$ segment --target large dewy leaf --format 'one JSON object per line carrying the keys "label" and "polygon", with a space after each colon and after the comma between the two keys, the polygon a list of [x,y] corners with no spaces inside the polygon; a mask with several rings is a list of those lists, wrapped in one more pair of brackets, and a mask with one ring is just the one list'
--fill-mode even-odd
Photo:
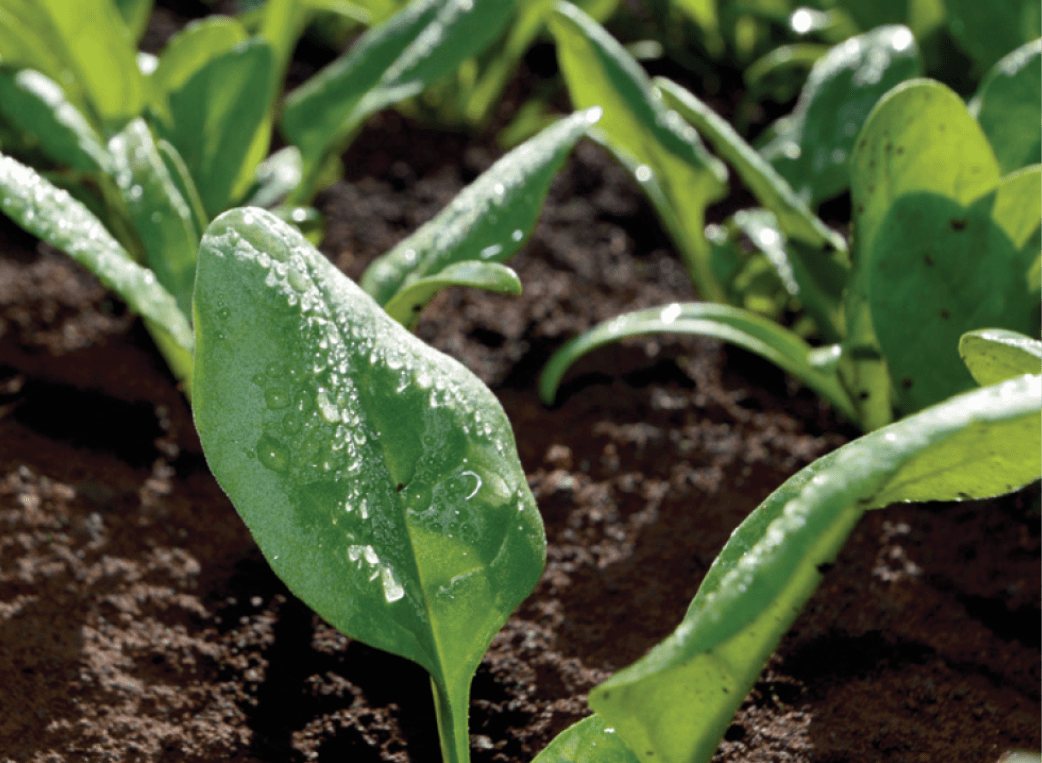
{"label": "large dewy leaf", "polygon": [[864,511],[897,501],[957,500],[998,495],[1038,479],[1042,457],[1042,376],[1028,375],[959,396],[861,438],[809,465],[781,486],[739,526],[709,570],[678,629],[643,658],[591,691],[588,701],[644,763],[686,763],[709,760],[734,713],[748,693],[762,667],[821,580],[825,565],[831,562]]}
{"label": "large dewy leaf", "polygon": [[1042,38],[1024,45],[1010,53],[998,62],[987,75],[970,105],[971,113],[978,119],[994,150],[1002,172],[1007,173],[1029,164],[1042,162],[1042,134],[1039,129],[1039,115],[1042,110]]}
{"label": "large dewy leaf", "polygon": [[345,634],[416,661],[432,674],[446,761],[466,760],[469,682],[491,638],[540,577],[545,551],[542,523],[517,456],[509,423],[492,393],[463,366],[413,337],[287,224],[261,209],[251,208],[228,211],[210,225],[201,245],[195,302],[197,348],[192,407],[208,462],[275,571],[299,597]]}
{"label": "large dewy leaf", "polygon": [[726,195],[726,167],[707,152],[694,129],[675,112],[667,108],[638,63],[610,34],[580,9],[568,2],[558,2],[548,22],[556,41],[558,58],[575,109],[600,106],[605,110],[595,133],[627,166],[648,195],[673,238],[703,300],[724,301],[727,293],[714,277],[710,263],[711,251],[704,234],[704,208]]}
{"label": "large dewy leaf", "polygon": [[[577,141],[598,118],[601,110],[592,108],[560,120],[506,155],[460,193],[441,213],[372,264],[361,281],[362,288],[382,304],[386,304],[399,292],[419,279],[436,276],[449,266],[462,261],[504,262],[519,250],[533,229],[552,179]],[[414,303],[420,307],[427,305],[424,301]]]}
{"label": "large dewy leaf", "polygon": [[540,395],[545,403],[553,403],[559,383],[565,372],[579,357],[599,347],[625,338],[657,333],[668,333],[710,336],[736,344],[774,363],[797,378],[833,404],[844,415],[856,421],[856,413],[847,394],[834,374],[823,371],[808,362],[811,347],[797,335],[772,321],[740,308],[709,303],[674,303],[668,306],[629,313],[604,322],[563,346],[551,357],[541,375],[539,383]]}
{"label": "large dewy leaf", "polygon": [[88,210],[65,191],[55,187],[31,169],[10,158],[0,155],[0,196],[3,200],[2,211],[24,229],[66,253],[97,276],[104,285],[119,294],[129,307],[167,333],[181,350],[177,360],[167,356],[175,375],[182,379],[190,370],[190,355],[193,345],[192,332],[186,316],[179,310],[175,299],[157,280],[152,272],[136,264],[96,218]]}
{"label": "large dewy leaf", "polygon": [[776,125],[778,135],[760,151],[789,182],[795,190],[815,205],[844,191],[849,185],[848,159],[859,129],[877,101],[891,88],[900,82],[920,74],[919,52],[913,34],[907,27],[897,25],[882,27],[848,40],[836,46],[815,64],[792,114]]}

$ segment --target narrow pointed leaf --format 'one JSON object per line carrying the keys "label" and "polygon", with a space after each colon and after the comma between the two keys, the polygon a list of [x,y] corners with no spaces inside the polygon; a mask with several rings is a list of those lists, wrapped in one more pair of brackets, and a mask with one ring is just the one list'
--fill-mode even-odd
{"label": "narrow pointed leaf", "polygon": [[668,333],[710,336],[736,344],[772,362],[793,375],[831,403],[842,413],[856,420],[856,413],[847,395],[835,375],[823,371],[807,362],[811,347],[794,333],[767,319],[740,308],[709,303],[674,303],[665,307],[633,312],[602,323],[563,346],[551,357],[541,375],[539,383],[540,395],[546,404],[553,402],[559,383],[565,372],[579,357],[598,347],[626,338],[656,333]]}
{"label": "narrow pointed leaf", "polygon": [[194,181],[187,166],[174,145],[161,138],[156,141],[156,147],[164,163],[171,178],[184,201],[188,204],[196,230],[201,232],[205,229],[209,221]]}
{"label": "narrow pointed leaf", "polygon": [[1024,45],[1008,54],[993,67],[981,84],[970,106],[971,113],[978,119],[994,150],[1002,172],[1008,173],[1026,165],[1042,162],[1042,139],[1039,127],[1039,114],[1042,109],[1042,38]]}
{"label": "narrow pointed leaf", "polygon": [[[830,564],[864,511],[902,500],[957,500],[997,495],[1038,479],[1042,448],[1042,376],[1026,376],[961,395],[859,439],[818,460],[789,479],[739,526],[710,568],[678,629],[644,657],[590,692],[589,703],[644,762],[679,763],[709,759],[770,654],[822,579],[823,565]],[[1024,447],[1008,448],[1010,440]]]}
{"label": "narrow pointed leaf", "polygon": [[514,13],[513,0],[420,0],[410,4],[385,22],[369,29],[349,51],[290,94],[283,107],[280,128],[286,139],[300,148],[309,174],[321,161],[324,154],[337,146],[368,116],[392,104],[418,94],[429,84],[455,70],[462,62],[484,50],[501,32]]}
{"label": "narrow pointed leaf", "polygon": [[613,728],[608,727],[603,718],[595,714],[572,725],[557,735],[546,748],[533,759],[531,763],[638,763],[638,758],[626,745]]}
{"label": "narrow pointed leaf", "polygon": [[158,281],[151,271],[136,264],[96,217],[66,192],[53,186],[33,170],[8,157],[0,156],[0,196],[3,200],[0,209],[22,228],[66,253],[97,276],[104,285],[118,294],[132,310],[162,327],[180,347],[190,353],[193,346],[193,336],[186,317],[178,308],[176,300]]}
{"label": "narrow pointed leaf", "polygon": [[168,137],[183,158],[193,177],[208,216],[213,217],[231,205],[233,188],[248,158],[252,138],[267,113],[269,90],[273,76],[273,60],[270,46],[262,40],[252,39],[203,64],[181,87],[169,94],[173,126]]}
{"label": "narrow pointed leaf", "polygon": [[344,634],[416,661],[430,671],[438,698],[438,716],[449,760],[464,760],[468,743],[466,724],[469,681],[493,635],[540,578],[545,552],[542,523],[528,487],[506,416],[491,392],[463,366],[413,337],[287,224],[259,208],[228,211],[210,225],[201,245],[195,303],[197,343],[192,407],[207,460],[275,571],[296,594]]}
{"label": "narrow pointed leaf", "polygon": [[1019,333],[1003,329],[981,329],[965,333],[959,340],[959,353],[977,383],[983,386],[997,383],[1026,373],[1035,374],[1042,372],[1042,342]]}
{"label": "narrow pointed leaf", "polygon": [[191,211],[168,172],[145,121],[139,118],[134,120],[123,130],[110,140],[109,147],[112,156],[116,180],[133,224],[144,246],[149,266],[164,287],[175,296],[182,313],[190,316],[192,291],[195,278],[196,252],[199,235],[195,228]]}
{"label": "narrow pointed leaf", "polygon": [[11,126],[32,137],[45,155],[56,163],[87,172],[106,172],[110,170],[111,161],[103,141],[84,115],[67,99],[61,87],[47,76],[33,69],[23,69],[16,72],[0,68],[0,113]]}
{"label": "narrow pointed leaf", "polygon": [[420,312],[438,292],[451,286],[463,286],[481,289],[495,293],[515,296],[522,293],[522,285],[515,271],[497,262],[470,261],[453,263],[432,276],[426,276],[412,282],[395,295],[385,306],[386,313],[410,330],[415,327]]}
{"label": "narrow pointed leaf", "polygon": [[688,90],[666,78],[658,77],[652,81],[662,92],[668,105],[678,111],[710,144],[719,156],[733,167],[756,198],[778,218],[779,225],[786,235],[822,250],[820,256],[827,256],[828,251],[845,252],[847,247],[843,237],[829,228],[811,211],[806,202],[795,193],[789,183],[740,136],[730,124]]}
{"label": "narrow pointed leaf", "polygon": [[560,120],[503,157],[459,194],[441,213],[372,264],[361,281],[362,288],[382,304],[386,304],[400,291],[418,279],[436,276],[447,267],[461,261],[502,262],[510,258],[521,248],[533,229],[552,180],[573,147],[599,115],[599,109],[589,109]]}
{"label": "narrow pointed leaf", "polygon": [[848,159],[859,129],[877,101],[894,86],[921,73],[919,51],[911,31],[905,26],[895,25],[880,27],[836,45],[814,65],[793,112],[784,122],[786,126],[761,152],[798,193],[814,205],[842,193],[849,185]]}
{"label": "narrow pointed leaf", "polygon": [[557,2],[548,22],[557,44],[558,59],[575,109],[601,106],[605,112],[596,129],[601,139],[633,172],[641,186],[654,185],[658,192],[648,194],[678,247],[703,299],[723,302],[727,293],[712,275],[710,247],[704,235],[704,208],[726,195],[726,167],[707,152],[697,134],[676,112],[666,108],[641,66],[611,35],[576,6],[566,2]]}

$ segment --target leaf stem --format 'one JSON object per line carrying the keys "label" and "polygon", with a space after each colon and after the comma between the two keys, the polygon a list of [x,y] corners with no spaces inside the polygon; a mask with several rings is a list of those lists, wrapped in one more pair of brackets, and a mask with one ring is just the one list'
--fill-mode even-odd
{"label": "leaf stem", "polygon": [[432,676],[431,683],[434,697],[443,763],[469,763],[469,730],[468,726],[470,682],[466,680],[458,683],[462,684],[451,689],[439,685],[438,681]]}

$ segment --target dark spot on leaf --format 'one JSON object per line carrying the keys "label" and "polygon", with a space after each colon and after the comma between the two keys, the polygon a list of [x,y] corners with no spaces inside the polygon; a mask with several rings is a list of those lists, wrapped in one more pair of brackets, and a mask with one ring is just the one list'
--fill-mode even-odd
{"label": "dark spot on leaf", "polygon": [[729,691],[726,687],[721,687],[722,692],[726,694],[730,692]]}
{"label": "dark spot on leaf", "polygon": [[964,492],[960,492],[956,494],[960,500],[968,500],[972,497],[970,495]]}
{"label": "dark spot on leaf", "polygon": [[913,381],[910,377],[906,377],[902,379],[902,386],[906,389],[910,389],[913,385]]}
{"label": "dark spot on leaf", "polygon": [[859,399],[863,400],[867,400],[870,396],[870,393],[866,391],[863,391],[859,393]]}
{"label": "dark spot on leaf", "polygon": [[942,309],[940,313],[942,319],[947,320],[950,318],[950,312],[946,309]]}
{"label": "dark spot on leaf", "polygon": [[942,123],[938,125],[938,129],[940,132],[944,132],[946,128],[946,126]]}
{"label": "dark spot on leaf", "polygon": [[401,492],[405,487],[406,486],[402,483],[398,483],[396,488],[397,492]]}
{"label": "dark spot on leaf", "polygon": [[422,308],[422,306],[418,304],[412,306],[411,310],[415,313],[417,313],[421,312]]}
{"label": "dark spot on leaf", "polygon": [[834,568],[835,563],[829,562],[823,562],[825,563],[818,564],[817,567],[818,572],[822,575],[826,575],[830,570]]}
{"label": "dark spot on leaf", "polygon": [[885,152],[889,152],[893,150],[893,146],[890,142],[885,145]]}
{"label": "dark spot on leaf", "polygon": [[968,217],[965,217],[961,219],[951,219],[950,224],[951,228],[956,231],[961,231],[965,229],[968,221]]}
{"label": "dark spot on leaf", "polygon": [[903,146],[899,146],[896,150],[896,155],[902,155],[905,151],[904,147]]}
{"label": "dark spot on leaf", "polygon": [[933,259],[930,255],[926,254],[924,258],[926,265],[931,266],[935,264]]}
{"label": "dark spot on leaf", "polygon": [[862,149],[866,148],[867,143],[867,139],[863,138],[861,142],[859,147]]}
{"label": "dark spot on leaf", "polygon": [[607,691],[604,691],[602,695],[605,700],[609,699],[611,695],[611,693]]}
{"label": "dark spot on leaf", "polygon": [[864,205],[862,204],[858,204],[857,206],[857,210],[858,214],[863,214],[864,212]]}

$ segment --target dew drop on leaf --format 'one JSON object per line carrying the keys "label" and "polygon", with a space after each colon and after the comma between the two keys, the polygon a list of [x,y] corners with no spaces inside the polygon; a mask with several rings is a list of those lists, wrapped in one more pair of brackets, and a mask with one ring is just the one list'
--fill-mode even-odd
{"label": "dew drop on leaf", "polygon": [[282,443],[266,433],[259,438],[256,447],[257,456],[262,465],[273,471],[284,472],[289,468],[290,454],[288,448]]}

